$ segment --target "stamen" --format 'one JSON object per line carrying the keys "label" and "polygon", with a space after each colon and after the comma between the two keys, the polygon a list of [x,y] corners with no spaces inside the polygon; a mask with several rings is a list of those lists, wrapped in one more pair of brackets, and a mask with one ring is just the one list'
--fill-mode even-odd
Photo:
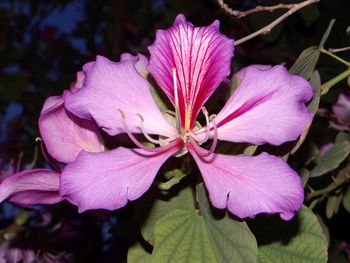
{"label": "stamen", "polygon": [[216,115],[212,115],[210,118],[210,121],[213,123],[214,135],[212,144],[208,152],[202,156],[206,157],[214,153],[215,150],[217,145],[218,137],[217,130],[217,126],[215,121]]}
{"label": "stamen", "polygon": [[[215,150],[217,145],[218,137],[217,130],[217,126],[215,120],[216,115],[212,115],[210,118],[211,123],[213,124],[214,134],[213,141],[211,146],[209,150],[205,150],[195,143],[193,143],[194,148],[198,155],[199,155],[203,158],[207,157],[214,153]],[[208,130],[210,130],[209,128]]]}
{"label": "stamen", "polygon": [[170,143],[172,141],[177,138],[158,139],[160,140],[153,139],[151,136],[150,138],[150,136],[145,129],[143,123],[144,123],[144,119],[142,115],[138,113],[136,115],[140,117],[140,126],[144,136],[145,136],[147,140],[148,140],[152,143],[161,145],[162,144]]}
{"label": "stamen", "polygon": [[125,120],[126,119],[125,114],[121,109],[116,109],[120,112],[122,119],[122,121],[124,129],[128,136],[135,145],[144,150],[152,152],[158,151],[154,148],[148,147],[144,145],[136,139],[132,133],[131,133]]}
{"label": "stamen", "polygon": [[202,107],[202,111],[205,117],[206,123],[206,133],[204,139],[202,141],[196,140],[199,144],[202,144],[208,141],[210,133],[210,129],[209,114],[205,107]]}
{"label": "stamen", "polygon": [[179,133],[181,133],[180,117],[179,114],[179,100],[178,96],[177,81],[176,68],[172,68],[173,83],[174,89],[175,108],[176,120],[176,127]]}
{"label": "stamen", "polygon": [[120,113],[122,117],[122,121],[124,129],[128,136],[132,141],[135,145],[142,149],[146,151],[153,152],[157,154],[166,151],[180,143],[182,141],[176,140],[172,141],[171,143],[165,146],[154,148],[148,147],[139,142],[130,131],[125,120],[126,120],[125,114],[121,109],[117,109]]}

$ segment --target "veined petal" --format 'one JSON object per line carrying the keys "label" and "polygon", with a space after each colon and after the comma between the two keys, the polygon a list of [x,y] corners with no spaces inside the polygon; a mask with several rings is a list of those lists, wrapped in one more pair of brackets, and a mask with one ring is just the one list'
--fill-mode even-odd
{"label": "veined petal", "polygon": [[205,161],[191,148],[189,149],[200,170],[212,204],[216,207],[222,209],[227,208],[231,212],[240,218],[253,217],[260,213],[280,213],[281,218],[288,220],[294,215],[295,211],[299,210],[303,202],[304,192],[301,180],[297,173],[289,167],[287,163],[281,158],[264,153],[257,156],[233,156],[216,154],[214,159],[210,162]]}
{"label": "veined petal", "polygon": [[173,154],[179,150],[180,145],[175,145],[174,147],[162,152],[160,147],[160,153],[153,153],[140,149],[129,149],[121,147],[107,152],[99,153],[90,153],[82,151],[73,163],[68,164],[65,168],[60,178],[60,193],[72,203],[78,206],[80,212],[91,209],[105,209],[112,210],[120,208],[126,205],[129,199],[131,201],[138,198],[149,189],[161,165]]}
{"label": "veined petal", "polygon": [[[312,114],[307,109],[305,105],[312,97],[312,88],[310,83],[301,77],[289,73],[286,68],[282,66],[252,65],[241,70],[236,75],[240,80],[239,85],[217,116],[216,121],[218,129],[218,138],[222,140],[236,142],[246,142],[258,145],[267,143],[275,145],[279,145],[287,141],[293,141],[301,134],[312,118]],[[196,134],[203,133],[203,129]]]}
{"label": "veined petal", "polygon": [[205,27],[194,27],[191,23],[187,22],[183,15],[178,15],[173,26],[166,30],[158,30],[154,44],[149,47],[150,55],[150,62],[148,69],[157,82],[175,106],[175,103],[172,69],[175,68],[177,75],[180,114],[183,127],[186,126],[183,122],[189,122],[190,128],[192,128],[199,111],[205,102],[218,86],[223,79],[230,74],[230,65],[233,54],[233,40],[226,37],[219,32],[219,22],[217,21],[210,25]]}
{"label": "veined petal", "polygon": [[24,205],[47,204],[52,204],[57,203],[63,200],[58,191],[59,187],[59,174],[53,170],[45,169],[30,169],[32,170],[27,170],[11,175],[1,182],[0,187],[0,202],[2,202],[6,199],[17,204]]}
{"label": "veined petal", "polygon": [[103,142],[96,125],[93,121],[78,118],[66,110],[64,107],[62,96],[57,96],[55,97],[49,97],[44,104],[39,120],[39,127],[42,138],[49,154],[58,161],[66,163],[72,162],[76,157],[79,152],[83,149],[90,152],[98,152],[103,151]]}
{"label": "veined petal", "polygon": [[121,113],[117,110],[122,110],[125,114],[127,124],[132,133],[141,133],[140,124],[141,119],[137,114],[143,115],[145,129],[148,133],[162,135],[169,137],[175,136],[177,131],[163,116],[156,104],[152,96],[148,82],[137,72],[133,61],[113,62],[101,56],[97,56],[96,62],[88,67],[84,67],[86,77],[83,88],[74,93],[68,92],[65,95],[65,107],[78,117],[86,119],[93,119],[97,122],[98,126],[111,135],[114,135],[125,132],[123,126]]}

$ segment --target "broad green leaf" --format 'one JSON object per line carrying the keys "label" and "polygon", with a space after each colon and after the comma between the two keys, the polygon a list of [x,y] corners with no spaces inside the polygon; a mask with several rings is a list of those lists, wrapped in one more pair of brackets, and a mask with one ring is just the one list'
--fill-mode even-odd
{"label": "broad green leaf", "polygon": [[141,243],[136,243],[129,247],[127,257],[127,262],[130,263],[151,263],[151,254],[146,251],[140,244]]}
{"label": "broad green leaf", "polygon": [[327,29],[324,34],[319,45],[319,47],[321,47],[322,48],[327,40],[329,36],[333,26],[336,20],[334,19],[332,19],[329,24]]}
{"label": "broad green leaf", "polygon": [[180,262],[207,263],[214,263],[219,262],[214,254],[214,250],[209,237],[203,217],[197,214],[195,210],[176,209],[162,218],[156,225],[154,233],[155,237],[155,244],[152,256],[152,262],[161,263]]}
{"label": "broad green leaf", "polygon": [[344,194],[342,201],[342,203],[344,207],[347,211],[348,212],[350,213],[350,187],[348,187]]}
{"label": "broad green leaf", "polygon": [[296,74],[302,76],[306,79],[310,79],[315,69],[315,67],[320,55],[319,47],[315,46],[313,46],[304,50],[299,56],[295,62],[289,70],[291,73]]}
{"label": "broad green leaf", "polygon": [[197,193],[199,205],[201,213],[204,218],[209,236],[215,252],[216,257],[220,263],[229,262],[233,262],[237,263],[242,262],[257,262],[257,245],[256,240],[245,222],[233,219],[226,214],[225,216],[219,219],[214,216],[210,206],[204,186],[202,184],[197,187]]}
{"label": "broad green leaf", "polygon": [[323,232],[321,227],[316,217],[311,210],[304,206],[297,214],[297,215],[292,221],[284,221],[276,217],[272,218],[263,218],[256,227],[258,226],[256,235],[259,244],[258,263],[265,263],[318,263],[327,262],[327,239]]}
{"label": "broad green leaf", "polygon": [[141,232],[145,240],[154,240],[153,232],[156,222],[166,215],[168,213],[176,209],[182,208],[185,209],[194,210],[194,200],[192,190],[190,187],[176,191],[172,191],[173,195],[160,195],[158,189],[153,188],[149,191],[141,198],[135,201],[135,212],[137,219],[141,226]]}
{"label": "broad green leaf", "polygon": [[310,177],[315,177],[320,176],[338,167],[341,162],[345,160],[345,158],[349,155],[350,151],[350,145],[349,141],[343,141],[345,142],[337,143],[333,146],[320,157],[320,163],[315,166],[310,172]]}

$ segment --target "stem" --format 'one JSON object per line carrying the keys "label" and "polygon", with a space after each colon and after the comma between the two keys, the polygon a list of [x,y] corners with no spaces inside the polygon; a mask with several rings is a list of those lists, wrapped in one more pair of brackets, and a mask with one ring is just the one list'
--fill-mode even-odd
{"label": "stem", "polygon": [[341,58],[329,51],[324,49],[325,48],[320,48],[320,52],[321,52],[330,56],[342,63],[345,64],[345,65],[350,67],[350,62],[347,61]]}
{"label": "stem", "polygon": [[350,50],[350,45],[349,47],[337,48],[330,48],[329,51],[333,53],[335,53],[345,51]]}
{"label": "stem", "polygon": [[334,191],[339,188],[344,184],[347,183],[348,179],[347,177],[344,177],[337,180],[328,185],[326,188],[310,192],[306,197],[306,201],[310,201],[316,198],[325,194],[327,194]]}
{"label": "stem", "polygon": [[223,10],[231,15],[238,17],[236,18],[241,18],[257,12],[267,11],[271,12],[278,9],[289,9],[293,8],[294,4],[278,4],[271,6],[257,6],[254,8],[244,11],[234,10],[227,5],[224,1],[225,0],[217,0],[220,6]]}
{"label": "stem", "polygon": [[350,68],[349,68],[330,80],[325,83],[321,85],[321,95],[323,95],[327,93],[331,87],[332,87],[344,79],[350,76]]}
{"label": "stem", "polygon": [[[285,19],[300,9],[301,9],[311,4],[319,2],[321,0],[309,0],[296,4],[290,5],[292,6],[288,11],[278,18],[266,26],[255,32],[247,36],[242,38],[235,41],[235,46],[239,45],[259,35],[269,33],[272,29],[273,28]],[[220,1],[222,0],[217,0]]]}

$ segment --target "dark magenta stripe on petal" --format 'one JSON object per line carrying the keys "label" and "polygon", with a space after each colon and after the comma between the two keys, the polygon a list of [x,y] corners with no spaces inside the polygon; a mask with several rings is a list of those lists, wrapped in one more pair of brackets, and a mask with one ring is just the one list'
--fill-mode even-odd
{"label": "dark magenta stripe on petal", "polygon": [[173,26],[166,30],[158,30],[154,44],[149,47],[151,55],[148,69],[159,85],[174,104],[174,93],[172,69],[176,68],[179,97],[180,114],[183,127],[187,117],[190,121],[190,125],[192,128],[199,111],[205,102],[218,86],[223,79],[230,74],[230,65],[233,54],[233,40],[226,37],[219,32],[219,22],[217,21],[210,25],[205,27],[195,27],[190,23],[186,21],[184,15],[179,15],[176,20]]}

